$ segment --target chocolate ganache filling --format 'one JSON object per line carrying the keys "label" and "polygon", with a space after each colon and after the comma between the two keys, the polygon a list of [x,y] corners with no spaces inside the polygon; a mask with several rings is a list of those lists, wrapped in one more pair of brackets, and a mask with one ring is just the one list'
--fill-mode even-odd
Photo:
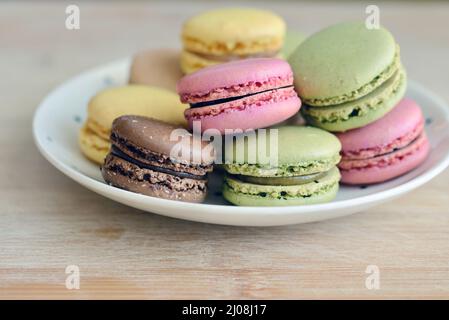
{"label": "chocolate ganache filling", "polygon": [[177,176],[181,178],[186,178],[198,180],[203,180],[207,179],[207,174],[201,176],[188,173],[175,171],[170,169],[151,165],[143,163],[137,160],[132,158],[113,145],[112,145],[111,149],[111,153],[115,156],[134,164],[142,168]]}

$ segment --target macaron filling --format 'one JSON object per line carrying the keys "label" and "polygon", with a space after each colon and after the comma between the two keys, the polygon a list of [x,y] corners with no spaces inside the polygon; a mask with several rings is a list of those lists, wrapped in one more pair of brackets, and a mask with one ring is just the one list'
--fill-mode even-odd
{"label": "macaron filling", "polygon": [[225,54],[217,55],[206,53],[195,52],[191,50],[187,50],[185,51],[196,56],[201,59],[209,60],[215,62],[219,63],[223,63],[233,61],[244,59],[255,58],[276,58],[279,54],[280,50],[276,50],[261,52],[251,53],[243,55],[231,54]]}
{"label": "macaron filling", "polygon": [[182,178],[186,178],[198,180],[203,180],[207,179],[207,173],[204,175],[197,175],[186,172],[184,172],[173,170],[167,167],[162,167],[148,164],[141,162],[138,160],[134,159],[123,152],[114,145],[113,145],[111,149],[111,154],[115,156],[133,164],[141,168],[147,169],[172,175],[177,176]]}
{"label": "macaron filling", "polygon": [[292,102],[297,101],[297,105],[301,105],[299,99],[293,87],[285,87],[287,88],[282,88],[270,90],[238,98],[237,100],[221,103],[210,106],[191,108],[187,108],[185,111],[185,117],[190,121],[195,120],[199,120],[204,117],[216,116],[224,113],[236,111],[240,111],[257,108],[263,106],[277,104],[275,103]]}
{"label": "macaron filling", "polygon": [[342,160],[338,166],[342,171],[365,169],[375,167],[379,168],[393,165],[401,161],[408,156],[412,155],[428,142],[425,132],[421,131],[417,137],[405,145],[403,146],[399,146],[391,151],[391,147],[387,146],[383,152],[363,158],[353,153],[349,156],[344,154]]}
{"label": "macaron filling", "polygon": [[234,178],[248,183],[263,185],[299,185],[308,183],[316,181],[323,177],[327,173],[321,172],[323,173],[318,173],[306,175],[299,176],[285,177],[260,177],[240,175],[230,175]]}
{"label": "macaron filling", "polygon": [[195,104],[200,102],[211,101],[232,97],[240,97],[254,93],[259,93],[270,90],[275,90],[280,88],[293,86],[293,74],[290,72],[283,76],[273,76],[260,81],[247,81],[240,83],[236,83],[232,85],[212,87],[201,91],[197,89],[194,91],[180,92],[180,98],[183,103]]}
{"label": "macaron filling", "polygon": [[143,165],[159,168],[163,166],[173,172],[189,174],[193,176],[203,177],[204,176],[213,169],[212,164],[206,164],[188,163],[177,159],[173,159],[166,155],[141,148],[130,141],[120,136],[114,132],[112,132],[111,137],[112,145],[111,152],[115,152],[117,155],[127,159],[131,159]]}
{"label": "macaron filling", "polygon": [[189,191],[193,191],[200,200],[207,189],[207,180],[203,179],[201,180],[184,177],[150,169],[141,167],[133,163],[116,156],[110,152],[106,158],[103,166],[102,167],[102,172],[105,179],[109,184],[131,191],[136,192],[142,191],[151,187],[154,190],[159,190],[164,194],[166,189],[172,190],[178,193]]}
{"label": "macaron filling", "polygon": [[190,106],[192,108],[196,108],[215,105],[229,102],[249,97],[268,92],[274,93],[275,90],[285,89],[289,88],[293,90],[293,85],[288,85],[290,86],[285,86],[277,88],[273,88],[262,91],[251,93],[246,94],[244,95],[218,99],[194,103],[191,103]]}
{"label": "macaron filling", "polygon": [[366,159],[374,157],[381,155],[385,155],[403,148],[412,143],[421,136],[424,132],[424,119],[422,119],[412,131],[408,132],[404,135],[398,137],[386,144],[378,146],[375,145],[361,149],[355,150],[342,150],[342,160],[357,160]]}
{"label": "macaron filling", "polygon": [[232,174],[257,177],[293,177],[305,175],[305,176],[328,171],[340,161],[341,157],[339,154],[337,154],[327,159],[323,159],[311,161],[298,162],[294,164],[283,164],[276,167],[271,167],[267,165],[242,163],[226,163],[223,165],[225,170]]}
{"label": "macaron filling", "polygon": [[[235,178],[235,176],[225,176],[225,193],[227,188],[228,190],[235,193],[264,198],[283,199],[307,198],[328,193],[331,190],[335,189],[338,185],[340,177],[339,171],[335,166],[332,169],[325,173],[319,178],[317,178],[310,182],[301,184],[291,185],[258,184],[244,182]],[[271,178],[264,178],[268,180]]]}
{"label": "macaron filling", "polygon": [[306,106],[302,109],[302,113],[306,120],[311,124],[333,132],[342,132],[353,129],[362,127],[381,118],[395,107],[404,95],[406,90],[406,75],[404,71],[400,70],[390,79],[372,92],[357,100],[344,103],[336,106],[320,107],[316,107]]}
{"label": "macaron filling", "polygon": [[348,120],[354,117],[360,117],[365,115],[374,110],[381,108],[384,102],[400,91],[405,81],[405,72],[402,70],[397,70],[394,75],[380,86],[366,96],[361,98],[358,100],[327,107],[317,107],[308,105],[304,105],[302,112],[308,117],[320,123],[334,123]]}

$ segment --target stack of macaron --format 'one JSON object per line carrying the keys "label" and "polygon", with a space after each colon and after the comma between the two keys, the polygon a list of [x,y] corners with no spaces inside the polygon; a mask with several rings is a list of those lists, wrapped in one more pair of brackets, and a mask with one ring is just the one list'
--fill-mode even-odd
{"label": "stack of macaron", "polygon": [[[184,134],[177,140],[172,139],[171,135],[178,127],[151,118],[140,116],[122,116],[114,120],[112,125],[111,136],[112,147],[101,168],[102,174],[105,180],[109,184],[126,190],[160,198],[192,202],[200,202],[204,200],[207,190],[207,174],[212,171],[213,158],[204,142],[191,148],[193,136],[184,129]],[[187,146],[191,152],[183,153],[173,152],[175,146]]]}
{"label": "stack of macaron", "polygon": [[411,100],[403,100],[406,89],[406,74],[400,60],[400,50],[391,33],[384,28],[370,29],[362,22],[345,22],[323,29],[302,42],[289,57],[289,61],[294,71],[296,89],[303,102],[302,113],[307,123],[338,134],[342,144],[342,161],[339,166],[342,171],[342,182],[349,184],[368,184],[382,182],[398,176],[412,170],[424,161],[429,151],[427,139],[423,130],[423,117],[419,106]]}
{"label": "stack of macaron", "polygon": [[[261,131],[256,132],[255,139],[240,140],[243,145],[243,156],[239,158],[237,153],[238,147],[237,138],[234,143],[225,145],[225,160],[224,169],[228,172],[224,178],[223,197],[235,205],[256,206],[280,206],[313,204],[327,202],[335,198],[339,187],[340,173],[336,166],[340,159],[340,142],[334,135],[317,128],[302,126],[281,126],[267,131],[266,135],[259,134]],[[274,150],[276,163],[270,162],[271,158],[270,150]],[[277,144],[275,149],[271,149],[270,145],[273,141]],[[262,156],[258,149],[263,149],[266,157]],[[251,149],[255,151],[255,157],[251,158]],[[271,134],[277,134],[276,138],[272,140]]]}
{"label": "stack of macaron", "polygon": [[[191,105],[184,113],[191,129],[197,127],[203,132],[214,130],[231,138],[225,138],[224,154],[225,156],[223,168],[227,173],[224,179],[223,190],[223,197],[233,204],[251,206],[281,206],[320,203],[330,201],[336,196],[340,178],[339,172],[336,166],[340,159],[341,144],[334,135],[318,128],[294,126],[273,126],[282,122],[295,115],[301,107],[301,102],[293,87],[293,73],[288,63],[284,60],[272,58],[252,58],[206,67],[181,79],[178,83],[178,92],[182,101]],[[261,134],[253,129],[270,128]],[[243,141],[243,150],[237,147],[239,141]],[[260,155],[272,150],[276,154]],[[247,135],[254,132],[253,140]],[[266,159],[277,161],[265,163]],[[239,149],[243,156],[239,157]],[[250,157],[255,154],[254,160]]]}
{"label": "stack of macaron", "polygon": [[92,98],[89,102],[87,112],[87,119],[80,132],[79,137],[79,142],[80,148],[84,155],[91,160],[97,163],[102,164],[110,148],[110,144],[109,140],[110,136],[112,123],[114,119],[122,115],[131,114],[152,117],[175,125],[186,126],[186,121],[183,116],[185,105],[181,104],[176,94],[170,91],[161,88],[142,85],[127,85],[123,86],[110,88],[101,91]]}
{"label": "stack of macaron", "polygon": [[276,124],[285,120],[296,114],[300,110],[301,102],[293,87],[293,73],[288,63],[284,60],[271,58],[256,58],[236,61],[208,67],[186,76],[179,81],[177,89],[182,102],[190,104],[190,108],[185,110],[185,116],[191,128],[196,120],[201,126],[201,132],[210,129],[217,129],[223,134],[229,129],[232,134],[235,129],[241,130],[263,128]]}
{"label": "stack of macaron", "polygon": [[364,127],[337,134],[342,144],[342,160],[339,165],[342,175],[342,182],[349,184],[369,184],[381,182],[394,178],[408,172],[421,164],[427,158],[430,148],[424,129],[425,121],[420,107],[411,99],[403,98],[394,109],[382,118]]}
{"label": "stack of macaron", "polygon": [[[108,184],[130,191],[164,199],[199,202],[206,198],[208,176],[215,164],[226,172],[223,177],[223,197],[232,204],[247,206],[278,206],[313,204],[331,201],[337,194],[340,182],[351,185],[364,185],[386,181],[406,173],[420,165],[431,151],[424,129],[424,117],[417,103],[404,97],[407,83],[398,45],[389,31],[384,28],[368,29],[363,22],[344,22],[326,28],[305,39],[300,33],[286,29],[284,19],[269,11],[245,8],[224,8],[201,13],[187,20],[182,27],[182,51],[171,49],[151,49],[135,55],[130,68],[129,85],[103,90],[89,101],[87,120],[80,132],[79,139],[81,150],[87,158],[101,165],[102,175]],[[219,152],[204,141],[195,143],[195,134],[219,137],[225,147]],[[260,155],[259,150],[272,152],[268,158]],[[299,114],[306,121],[297,121]]]}
{"label": "stack of macaron", "polygon": [[392,109],[404,95],[406,86],[406,75],[400,61],[399,48],[390,32],[383,28],[371,30],[367,28],[363,22],[347,22],[331,26],[311,36],[301,43],[288,60],[295,72],[295,87],[304,104],[302,112],[308,122],[313,125],[334,132],[340,132],[364,126],[380,118]]}

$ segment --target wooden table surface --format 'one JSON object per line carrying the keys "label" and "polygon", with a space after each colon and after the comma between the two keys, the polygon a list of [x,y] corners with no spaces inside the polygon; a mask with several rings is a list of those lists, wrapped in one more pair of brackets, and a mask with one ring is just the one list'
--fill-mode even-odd
{"label": "wooden table surface", "polygon": [[[81,13],[81,30],[73,31],[65,30],[65,2],[9,2],[0,4],[0,95],[1,99],[0,138],[2,148],[0,159],[0,298],[291,298],[449,298],[449,170],[426,185],[394,201],[356,215],[318,223],[274,228],[243,228],[202,224],[177,220],[142,212],[114,202],[87,190],[57,171],[40,155],[33,142],[31,127],[33,113],[41,99],[60,82],[88,68],[152,47],[178,47],[180,26],[185,18],[203,9],[221,5],[217,3],[167,3],[79,2]],[[380,3],[381,22],[395,33],[410,78],[418,80],[449,101],[449,5],[442,3],[417,5]],[[346,19],[365,19],[365,6],[358,3],[340,4],[325,3],[271,2],[257,5],[277,11],[285,17],[290,28],[309,34],[326,25]],[[80,290],[68,290],[65,285],[66,278],[65,267],[76,264],[80,271]],[[365,284],[369,265],[378,266],[381,285],[378,290],[368,290]]]}

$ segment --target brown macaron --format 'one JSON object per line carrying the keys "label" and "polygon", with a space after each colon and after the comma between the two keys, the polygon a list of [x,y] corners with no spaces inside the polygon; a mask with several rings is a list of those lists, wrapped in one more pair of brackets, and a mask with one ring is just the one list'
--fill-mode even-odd
{"label": "brown macaron", "polygon": [[148,50],[137,53],[134,57],[131,65],[129,83],[134,84],[139,84],[162,87],[169,90],[176,91],[176,85],[178,81],[183,75],[179,66],[180,53],[178,50],[165,48],[166,49],[156,49]]}
{"label": "brown macaron", "polygon": [[107,156],[101,170],[103,177],[108,184],[130,191],[160,198],[192,202],[202,202],[207,194],[207,174],[213,170],[213,153],[206,142],[195,143],[193,135],[186,130],[158,120],[141,116],[122,116],[114,120],[110,137],[112,145],[111,151]]}

